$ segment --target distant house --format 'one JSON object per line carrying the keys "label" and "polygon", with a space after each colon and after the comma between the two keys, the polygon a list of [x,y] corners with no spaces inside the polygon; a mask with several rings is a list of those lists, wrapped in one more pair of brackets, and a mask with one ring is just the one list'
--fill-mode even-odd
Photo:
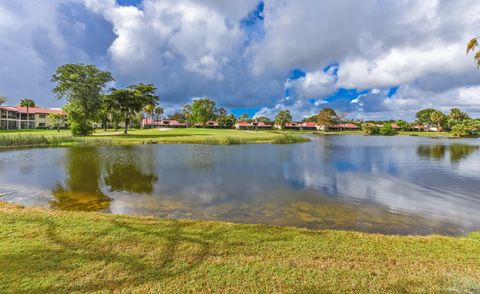
{"label": "distant house", "polygon": [[414,131],[426,131],[429,129],[425,126],[421,125],[416,125],[411,128]]}
{"label": "distant house", "polygon": [[330,130],[342,131],[347,130],[358,130],[361,128],[356,125],[352,123],[340,123],[329,127]]}
{"label": "distant house", "polygon": [[186,128],[186,124],[182,123],[180,123],[176,120],[157,120],[147,119],[143,119],[142,122],[142,127],[145,128],[156,128],[154,127],[163,128]]}
{"label": "distant house", "polygon": [[253,128],[252,124],[246,121],[237,121],[234,126],[236,128],[234,129],[242,130],[251,129]]}
{"label": "distant house", "polygon": [[205,127],[210,128],[219,128],[221,127],[218,122],[210,120],[206,122]]}
{"label": "distant house", "polygon": [[391,125],[392,129],[399,130],[403,129],[395,123],[394,123],[392,124]]}
{"label": "distant house", "polygon": [[262,129],[272,129],[273,127],[273,125],[264,123],[265,122],[252,122],[251,124],[253,128]]}
{"label": "distant house", "polygon": [[30,107],[27,112],[27,107],[13,106],[0,106],[0,129],[27,129],[46,128],[50,128],[59,127],[52,124],[48,119],[48,115],[53,114],[59,114],[64,117],[66,117],[66,113],[61,110],[62,109],[52,108]]}
{"label": "distant house", "polygon": [[291,130],[300,130],[302,125],[302,123],[296,122],[290,122],[285,125],[285,127],[286,129]]}
{"label": "distant house", "polygon": [[304,130],[318,130],[318,128],[317,123],[313,122],[303,122],[301,125],[301,129]]}

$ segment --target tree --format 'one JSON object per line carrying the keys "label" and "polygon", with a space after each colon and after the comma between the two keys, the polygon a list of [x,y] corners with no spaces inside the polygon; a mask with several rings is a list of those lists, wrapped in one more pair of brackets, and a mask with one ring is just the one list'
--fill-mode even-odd
{"label": "tree", "polygon": [[256,117],[256,121],[258,122],[262,122],[266,124],[272,124],[272,120],[270,118],[263,116],[258,116],[260,117]]}
{"label": "tree", "polygon": [[143,110],[146,105],[158,103],[157,102],[159,98],[155,94],[156,88],[152,85],[139,84],[135,85],[132,85],[124,89],[119,90],[115,89],[111,89],[110,100],[111,98],[112,107],[117,110],[122,114],[125,125],[124,134],[128,134],[128,128],[132,120]]}
{"label": "tree", "polygon": [[455,125],[459,123],[465,119],[468,119],[469,117],[466,113],[457,108],[452,108],[449,113],[448,116],[447,121],[448,119],[448,126],[450,129],[454,127]]}
{"label": "tree", "polygon": [[379,129],[378,133],[381,135],[386,136],[390,136],[398,134],[396,133],[398,132],[394,129],[392,127],[390,122],[387,122],[383,124],[382,128]]}
{"label": "tree", "polygon": [[28,108],[27,109],[27,128],[30,129],[30,125],[29,122],[30,118],[29,113],[29,109],[36,106],[34,101],[32,99],[24,98],[20,100],[19,106]]}
{"label": "tree", "polygon": [[477,63],[477,68],[480,67],[480,52],[477,48],[479,44],[478,42],[478,38],[474,38],[470,40],[467,45],[467,53],[468,55],[471,50],[473,54],[474,52],[474,59]]}
{"label": "tree", "polygon": [[217,111],[217,122],[218,122],[220,126],[225,126],[227,125],[227,121],[228,117],[227,118],[228,113],[226,109],[222,107],[220,107]]}
{"label": "tree", "polygon": [[195,123],[199,123],[203,126],[205,126],[206,122],[210,120],[215,120],[217,111],[215,102],[211,99],[206,97],[204,98],[194,99],[192,102],[191,111],[192,119]]}
{"label": "tree", "polygon": [[245,113],[244,113],[237,119],[240,121],[249,121],[251,120],[249,114]]}
{"label": "tree", "polygon": [[0,105],[1,105],[7,101],[7,97],[5,96],[0,96]]}
{"label": "tree", "polygon": [[368,123],[364,123],[362,126],[362,131],[367,135],[376,135],[380,133],[380,128],[378,126]]}
{"label": "tree", "polygon": [[93,129],[91,121],[96,119],[102,103],[102,94],[105,86],[110,82],[114,80],[112,76],[109,72],[98,69],[95,65],[73,64],[66,64],[59,67],[53,75],[51,81],[57,83],[53,91],[57,95],[57,99],[61,99],[65,98],[67,102],[66,108],[71,126],[72,134],[84,136],[93,133]]}
{"label": "tree", "polygon": [[437,132],[440,132],[443,128],[443,126],[447,118],[441,111],[436,110],[431,113],[431,122],[436,126],[437,130]]}
{"label": "tree", "polygon": [[174,112],[176,113],[170,114],[168,115],[168,119],[173,120],[177,120],[179,122],[184,123],[185,121],[185,115],[183,113],[179,112]]}
{"label": "tree", "polygon": [[144,107],[144,111],[147,115],[147,119],[153,119],[153,114],[155,110],[156,106],[155,104],[148,104]]}
{"label": "tree", "polygon": [[52,113],[48,115],[48,122],[55,127],[57,127],[57,130],[59,133],[62,126],[66,119],[67,118],[63,115],[58,113]]}
{"label": "tree", "polygon": [[331,108],[323,108],[317,116],[317,122],[320,126],[324,126],[325,129],[328,130],[327,129],[335,124],[338,118],[336,112]]}
{"label": "tree", "polygon": [[426,126],[428,130],[433,123],[431,118],[432,114],[432,113],[436,111],[435,109],[425,109],[418,111],[416,114],[417,122]]}
{"label": "tree", "polygon": [[158,106],[156,108],[155,106],[154,113],[156,115],[156,119],[157,121],[161,119],[161,117],[164,113],[164,109],[162,107]]}
{"label": "tree", "polygon": [[187,104],[183,106],[182,113],[184,117],[185,121],[185,122],[187,125],[187,127],[189,127],[193,125],[194,121],[193,122],[192,111],[192,105],[188,104]]}
{"label": "tree", "polygon": [[292,116],[289,110],[282,110],[276,115],[275,119],[275,123],[279,125],[280,125],[281,128],[284,129],[287,123],[292,121]]}
{"label": "tree", "polygon": [[409,126],[408,122],[407,122],[403,120],[398,120],[394,123],[403,130],[405,130]]}
{"label": "tree", "polygon": [[480,121],[469,118],[467,118],[462,121],[454,126],[453,125],[452,132],[451,132],[454,136],[461,137],[477,136],[480,135]]}

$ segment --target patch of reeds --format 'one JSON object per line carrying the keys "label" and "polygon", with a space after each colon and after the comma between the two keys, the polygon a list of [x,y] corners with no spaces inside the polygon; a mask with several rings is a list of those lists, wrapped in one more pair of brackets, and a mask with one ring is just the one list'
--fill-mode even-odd
{"label": "patch of reeds", "polygon": [[301,136],[296,135],[284,134],[282,135],[284,136],[280,136],[273,139],[272,143],[275,144],[289,144],[305,142],[309,142],[310,140],[309,138]]}
{"label": "patch of reeds", "polygon": [[40,135],[26,134],[24,135],[0,135],[0,147],[18,147],[41,146],[55,146],[72,144],[73,145],[85,146],[106,145],[111,145],[113,140],[105,139],[85,138],[81,137],[77,137],[66,135],[50,136]]}

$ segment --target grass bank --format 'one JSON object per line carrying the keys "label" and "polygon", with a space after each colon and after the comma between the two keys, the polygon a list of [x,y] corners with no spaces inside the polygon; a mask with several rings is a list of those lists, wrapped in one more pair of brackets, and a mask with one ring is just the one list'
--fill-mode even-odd
{"label": "grass bank", "polygon": [[66,212],[22,208],[0,203],[0,293],[106,292],[120,290],[139,293],[214,292],[230,293],[259,292],[284,292],[293,293],[318,292],[339,293],[352,292],[356,293],[457,292],[480,292],[480,233],[460,238],[437,236],[391,236],[341,231],[313,231],[257,225],[241,225],[219,222],[162,220],[157,218],[135,217],[96,213]]}
{"label": "grass bank", "polygon": [[105,131],[101,130],[97,130],[93,136],[86,138],[76,138],[71,136],[68,131],[63,130],[60,132],[53,130],[34,130],[12,131],[0,131],[0,147],[38,146],[45,145],[56,145],[54,146],[81,144],[99,145],[110,144],[141,144],[146,143],[153,144],[176,143],[209,144],[238,144],[271,143],[282,144],[304,142],[309,141],[309,139],[299,135],[291,134],[286,134],[283,132],[259,131],[241,131],[229,129],[213,129],[191,128],[173,129],[162,130],[152,129],[130,130],[128,135],[123,135],[123,131],[116,132],[112,130]]}

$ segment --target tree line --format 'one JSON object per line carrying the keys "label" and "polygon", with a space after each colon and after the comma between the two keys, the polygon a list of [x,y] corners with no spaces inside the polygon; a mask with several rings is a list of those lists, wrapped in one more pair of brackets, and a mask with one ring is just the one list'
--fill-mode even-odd
{"label": "tree line", "polygon": [[[152,84],[140,83],[128,86],[122,90],[108,86],[115,80],[110,72],[99,69],[95,65],[73,64],[66,64],[59,67],[50,80],[56,84],[53,90],[58,99],[65,99],[66,103],[63,109],[67,114],[71,131],[73,135],[85,136],[93,133],[95,123],[100,122],[105,131],[110,124],[117,130],[122,122],[124,129],[124,134],[128,134],[128,129],[131,124],[139,127],[142,119],[159,120],[163,118],[164,110],[159,104],[160,97],[156,95],[156,87]],[[438,110],[430,108],[421,110],[416,113],[416,120],[411,123],[401,120],[374,121],[346,120],[346,113],[337,112],[331,108],[323,108],[318,114],[304,118],[301,122],[313,122],[327,130],[342,122],[350,122],[362,128],[365,133],[371,134],[394,135],[398,129],[408,130],[419,124],[428,130],[435,126],[437,131],[449,131],[456,136],[475,136],[480,135],[480,120],[471,118],[464,112],[457,108],[453,108],[446,114]],[[273,119],[263,116],[251,118],[246,113],[238,117],[231,114],[223,107],[217,107],[215,101],[206,97],[192,100],[192,103],[184,105],[181,111],[170,114],[166,118],[184,123],[189,127],[194,126],[205,126],[208,121],[214,121],[223,127],[232,128],[237,121],[254,122],[261,122],[285,128],[288,123],[293,121],[291,112],[287,109],[280,110]],[[19,105],[28,108],[35,107],[35,102],[30,99],[22,99]],[[62,125],[64,117],[53,114],[50,118],[57,125]],[[6,101],[6,97],[0,95],[0,105]],[[392,128],[392,124],[396,124],[398,128]]]}

